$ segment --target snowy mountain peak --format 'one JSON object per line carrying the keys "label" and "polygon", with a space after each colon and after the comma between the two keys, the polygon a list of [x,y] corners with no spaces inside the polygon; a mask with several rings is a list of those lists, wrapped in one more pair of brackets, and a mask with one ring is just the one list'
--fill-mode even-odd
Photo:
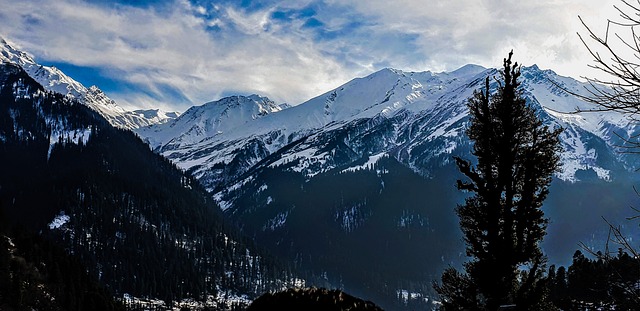
{"label": "snowy mountain peak", "polygon": [[476,75],[488,69],[486,68],[478,65],[472,64],[467,64],[451,72],[452,74],[457,75]]}
{"label": "snowy mountain peak", "polygon": [[199,107],[193,107],[184,114],[192,117],[214,119],[219,123],[226,122],[225,119],[229,119],[229,121],[238,122],[241,124],[250,120],[254,120],[271,113],[282,111],[282,106],[277,104],[268,98],[254,94],[249,96],[236,95],[223,98],[219,100],[206,103]]}
{"label": "snowy mountain peak", "polygon": [[419,111],[429,109],[438,98],[463,86],[463,82],[473,81],[473,78],[487,70],[479,66],[471,65],[451,73],[444,72],[440,73],[434,73],[429,71],[419,72],[406,72],[398,69],[386,68],[362,78],[357,78],[350,81],[338,88],[308,101],[301,105],[313,106],[317,107],[323,107],[324,118],[317,117],[316,127],[323,126],[332,122],[363,118],[370,118],[378,115],[389,117],[404,109]]}
{"label": "snowy mountain peak", "polygon": [[394,80],[399,78],[400,77],[405,76],[405,72],[402,71],[402,70],[390,68],[384,68],[382,69],[372,73],[367,76],[360,78],[356,78],[351,81],[358,81],[363,80],[367,81],[371,80],[375,80],[379,81],[387,79]]}
{"label": "snowy mountain peak", "polygon": [[548,83],[550,78],[559,78],[559,76],[553,71],[549,69],[543,70],[539,68],[535,63],[534,65],[526,67],[524,65],[521,69],[521,73],[523,78],[527,80],[527,82],[544,82]]}
{"label": "snowy mountain peak", "polygon": [[[165,120],[169,120],[174,119],[180,116],[180,113],[176,112],[167,112],[160,109],[148,109],[146,110],[134,110],[133,112],[139,115],[144,118],[151,119],[157,118]],[[165,123],[163,122],[157,122],[160,123]]]}
{"label": "snowy mountain peak", "polygon": [[8,42],[2,37],[0,37],[0,60],[3,62],[10,62],[15,63],[22,66],[24,64],[31,63],[35,63],[32,57],[28,54],[15,48]]}
{"label": "snowy mountain peak", "polygon": [[387,74],[392,75],[402,75],[404,74],[403,70],[396,69],[388,67],[381,69],[378,71],[371,74],[370,76],[383,75]]}
{"label": "snowy mountain peak", "polygon": [[120,106],[95,85],[87,88],[77,81],[68,76],[58,68],[51,66],[44,66],[37,63],[31,55],[15,48],[3,38],[0,37],[0,61],[16,64],[25,70],[27,74],[43,86],[46,90],[62,94],[78,100],[89,107],[98,112],[110,122],[113,126],[131,129],[158,123],[150,119],[145,119],[132,112],[127,111]]}
{"label": "snowy mountain peak", "polygon": [[[228,110],[232,109],[241,111],[238,113],[247,114],[245,113],[251,114],[252,119],[256,119],[257,117],[282,110],[281,106],[276,104],[268,98],[254,94],[249,96],[245,96],[237,95],[228,97],[215,101],[209,102],[203,105],[203,108],[212,109],[214,114],[218,114],[229,113]],[[223,111],[218,112],[219,109],[223,109]]]}
{"label": "snowy mountain peak", "polygon": [[277,104],[268,98],[253,94],[249,96],[243,96],[239,95],[226,97],[219,100],[209,102],[202,105],[192,107],[177,118],[165,124],[160,124],[136,130],[139,135],[146,137],[153,148],[165,145],[165,149],[170,149],[185,145],[191,145],[200,141],[212,139],[233,131],[237,128],[243,127],[248,123],[273,113],[277,113],[289,107],[285,104]]}
{"label": "snowy mountain peak", "polygon": [[57,68],[39,65],[35,61],[30,55],[13,47],[6,40],[2,39],[1,50],[0,54],[3,62],[8,62],[16,64],[23,68],[26,72],[47,90],[63,94],[80,100],[88,90],[78,82],[69,77]]}
{"label": "snowy mountain peak", "polygon": [[[287,165],[293,170],[311,176],[374,154],[388,154],[421,174],[429,175],[431,169],[449,161],[452,153],[468,148],[469,140],[463,135],[467,117],[466,104],[475,91],[483,87],[485,78],[499,75],[498,69],[467,65],[451,72],[406,72],[388,67],[364,77],[354,79],[332,90],[296,106],[274,113],[279,107],[269,100],[258,96],[233,96],[192,108],[175,120],[166,124],[136,131],[151,143],[152,147],[175,162],[181,168],[192,171],[211,190],[239,176],[268,156],[272,166]],[[563,90],[583,91],[584,84],[571,78],[559,76],[550,70],[541,70],[538,66],[522,67],[522,93],[550,126],[567,128],[562,138],[565,151],[562,155],[565,170],[557,177],[570,181],[579,180],[578,174],[584,171],[594,171],[598,178],[608,180],[616,166],[605,161],[611,152],[616,133],[632,135],[639,131],[629,126],[630,122],[616,113],[577,115],[573,114],[574,108],[589,105]],[[219,169],[233,163],[234,171]],[[493,78],[490,86],[494,87],[498,84]],[[604,142],[599,145],[592,143],[598,139]]]}

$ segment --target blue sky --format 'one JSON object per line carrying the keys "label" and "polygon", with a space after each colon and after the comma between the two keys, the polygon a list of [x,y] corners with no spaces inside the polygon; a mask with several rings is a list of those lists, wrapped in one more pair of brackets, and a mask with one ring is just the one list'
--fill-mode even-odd
{"label": "blue sky", "polygon": [[366,75],[386,67],[409,71],[450,71],[469,63],[490,67],[499,66],[509,50],[514,49],[516,60],[525,65],[535,64],[569,76],[594,76],[587,66],[591,60],[575,32],[585,32],[578,20],[578,14],[598,31],[606,26],[606,19],[616,16],[613,5],[620,2],[611,0],[542,0],[538,1],[484,0],[369,0],[365,1],[311,0],[258,1],[160,0],[99,1],[95,0],[0,0],[0,35],[30,54],[41,64],[54,65],[87,86],[97,85],[122,106],[129,109],[158,107],[178,111],[232,94],[258,94],[295,105],[338,86],[353,78]]}

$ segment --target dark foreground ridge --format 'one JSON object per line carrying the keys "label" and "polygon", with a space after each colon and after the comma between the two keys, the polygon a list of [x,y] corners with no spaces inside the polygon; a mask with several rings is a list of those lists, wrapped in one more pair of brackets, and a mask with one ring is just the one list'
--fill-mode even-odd
{"label": "dark foreground ridge", "polygon": [[275,293],[266,293],[255,300],[246,311],[277,310],[303,310],[350,311],[361,311],[368,310],[383,311],[380,307],[376,306],[373,302],[363,300],[347,294],[339,290],[330,290],[322,288],[316,288],[315,287],[302,289],[288,289],[284,291]]}

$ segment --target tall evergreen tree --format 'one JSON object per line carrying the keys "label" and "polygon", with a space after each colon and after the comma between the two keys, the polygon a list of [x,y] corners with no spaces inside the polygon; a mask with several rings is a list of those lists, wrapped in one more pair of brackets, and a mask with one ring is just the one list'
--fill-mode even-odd
{"label": "tall evergreen tree", "polygon": [[456,165],[468,180],[457,182],[458,189],[473,194],[456,209],[466,245],[466,253],[472,259],[464,265],[465,273],[461,273],[450,267],[442,276],[442,284],[434,286],[443,299],[445,310],[454,309],[496,310],[503,306],[524,310],[542,308],[546,288],[544,281],[545,258],[539,245],[545,234],[547,222],[541,209],[542,204],[547,195],[552,175],[559,167],[559,136],[561,129],[550,130],[537,116],[535,109],[527,104],[519,87],[520,67],[511,61],[513,51],[505,61],[496,94],[490,94],[490,78],[486,77],[484,90],[476,91],[469,100],[470,126],[466,132],[474,144],[472,153],[477,159],[475,166],[469,161],[455,156]]}

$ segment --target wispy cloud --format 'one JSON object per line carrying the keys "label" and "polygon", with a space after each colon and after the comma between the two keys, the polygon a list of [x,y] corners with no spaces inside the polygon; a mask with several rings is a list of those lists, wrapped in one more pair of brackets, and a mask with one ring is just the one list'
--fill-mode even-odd
{"label": "wispy cloud", "polygon": [[[400,48],[410,49],[401,54],[394,60],[399,67],[420,70],[427,68],[438,70],[451,70],[468,63],[474,63],[486,66],[499,66],[501,60],[509,50],[515,49],[517,58],[527,64],[537,63],[546,67],[565,67],[570,62],[573,70],[564,70],[565,74],[575,71],[578,66],[584,67],[586,52],[579,42],[576,32],[583,30],[578,21],[578,15],[586,16],[597,22],[593,27],[600,27],[613,12],[612,7],[615,1],[552,0],[528,1],[515,1],[493,0],[467,1],[434,0],[430,1],[410,0],[389,1],[385,0],[372,0],[368,1],[353,1],[352,6],[361,18],[370,23],[364,30],[366,43],[381,46],[388,42],[387,48],[374,49],[369,55],[375,59],[387,59]],[[403,36],[410,38],[396,41],[388,38],[399,38]]]}
{"label": "wispy cloud", "polygon": [[495,67],[511,48],[515,48],[517,59],[528,65],[535,63],[568,74],[581,74],[577,67],[586,68],[585,50],[579,45],[575,32],[580,30],[577,14],[591,16],[597,24],[606,20],[595,13],[613,5],[599,1],[563,0],[544,0],[533,2],[486,0],[482,1],[402,0],[339,1],[335,0],[277,1],[224,1],[177,0],[160,4],[150,3],[146,5],[104,4],[75,0],[44,1],[40,0],[10,1],[0,0],[0,33],[36,56],[37,60],[89,68],[100,75],[95,77],[94,84],[109,79],[115,81],[107,93],[125,107],[160,107],[179,110],[227,95],[257,93],[268,96],[277,101],[297,104],[354,78],[385,67],[409,70],[451,70],[468,63]]}
{"label": "wispy cloud", "polygon": [[[186,105],[197,104],[234,92],[267,94],[277,100],[298,103],[312,95],[316,95],[347,80],[349,74],[342,71],[341,65],[331,57],[314,48],[314,42],[299,34],[281,35],[283,29],[269,29],[269,12],[247,12],[235,7],[194,6],[182,0],[160,10],[127,6],[103,7],[76,1],[24,1],[1,4],[4,9],[0,13],[0,32],[43,60],[70,63],[77,66],[98,67],[103,75],[139,87],[139,92],[133,92],[131,86],[125,93],[111,92],[110,95],[120,102],[130,106],[178,105],[177,109],[185,109]],[[209,12],[221,21],[217,25],[201,15]],[[219,29],[210,29],[212,24]]]}

